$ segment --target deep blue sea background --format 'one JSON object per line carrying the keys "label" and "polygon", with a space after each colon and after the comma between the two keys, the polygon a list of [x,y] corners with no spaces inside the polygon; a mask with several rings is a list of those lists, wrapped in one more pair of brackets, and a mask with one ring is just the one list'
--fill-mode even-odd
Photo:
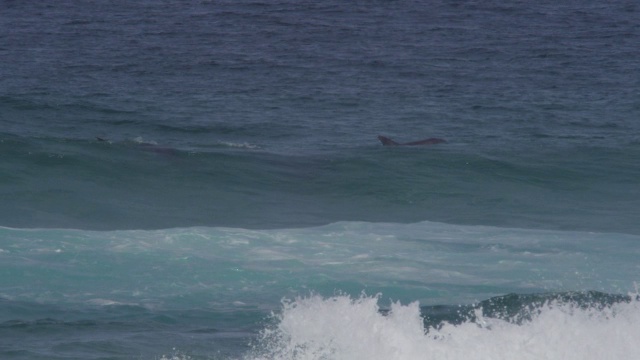
{"label": "deep blue sea background", "polygon": [[[4,1],[0,1],[0,355],[4,359],[336,359],[501,358],[590,359],[640,356],[631,340],[640,336],[637,282],[640,266],[640,6],[630,1],[382,1]],[[436,136],[447,140],[438,145],[385,147],[376,138],[382,134],[402,143]],[[474,304],[484,308],[466,319],[457,306]],[[511,314],[490,311],[503,300]],[[525,323],[511,316],[525,311]]]}

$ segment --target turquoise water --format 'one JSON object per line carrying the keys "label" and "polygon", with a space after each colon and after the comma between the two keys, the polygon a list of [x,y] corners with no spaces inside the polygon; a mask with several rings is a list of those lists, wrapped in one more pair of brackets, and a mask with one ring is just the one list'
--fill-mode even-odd
{"label": "turquoise water", "polygon": [[[592,359],[637,357],[640,237],[640,136],[638,6],[624,2],[541,2],[537,3],[373,1],[355,2],[193,2],[150,1],[105,3],[62,1],[51,4],[7,2],[0,4],[0,353],[2,359],[467,359]],[[428,146],[381,146],[378,134],[405,143],[436,136],[447,142]]]}
{"label": "turquoise water", "polygon": [[[448,225],[428,222],[412,224],[342,222],[317,228],[264,230],[225,228],[190,228],[148,231],[2,230],[2,322],[3,355],[18,358],[158,358],[164,355],[182,358],[369,358],[370,345],[381,346],[378,358],[420,358],[438,348],[453,359],[469,357],[476,346],[488,346],[484,339],[492,336],[501,354],[486,348],[487,356],[513,357],[513,347],[521,346],[534,354],[574,352],[579,359],[586,341],[599,348],[616,341],[620,347],[612,352],[636,352],[633,338],[637,337],[638,300],[633,285],[639,270],[638,235],[530,230]],[[476,304],[502,293],[549,294],[548,299],[528,298],[492,308],[490,301],[478,304],[487,311],[487,319],[467,318],[466,310],[455,305]],[[601,291],[606,298],[553,305],[554,293],[588,289]],[[457,335],[465,336],[471,323],[485,328],[465,350],[456,350]],[[548,328],[548,336],[572,339],[560,348],[552,344],[536,344],[538,327]],[[602,336],[595,340],[572,333],[584,325]],[[522,312],[535,320],[518,325],[504,321]],[[386,319],[377,309],[403,312],[405,320]],[[419,337],[419,329],[435,327],[443,320],[453,324]],[[505,343],[512,331],[522,332],[518,345]],[[627,300],[605,294],[625,294],[635,292]],[[341,335],[343,331],[353,332],[351,341]],[[528,307],[543,307],[539,315]],[[406,346],[393,345],[401,337]]]}

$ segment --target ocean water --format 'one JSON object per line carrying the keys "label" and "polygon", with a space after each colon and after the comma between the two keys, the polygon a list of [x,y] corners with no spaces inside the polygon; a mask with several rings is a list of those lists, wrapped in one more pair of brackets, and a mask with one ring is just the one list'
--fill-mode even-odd
{"label": "ocean water", "polygon": [[[554,1],[527,2],[469,1],[153,1],[0,2],[0,358],[5,359],[506,359],[570,359],[639,358],[640,316],[640,46],[640,8],[632,2]],[[381,146],[378,134],[404,143],[436,136],[447,143],[423,146]]]}

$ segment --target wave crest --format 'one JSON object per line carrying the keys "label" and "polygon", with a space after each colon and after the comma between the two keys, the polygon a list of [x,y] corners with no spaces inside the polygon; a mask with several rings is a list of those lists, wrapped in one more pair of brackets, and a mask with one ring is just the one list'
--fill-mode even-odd
{"label": "wave crest", "polygon": [[363,296],[354,299],[344,294],[328,298],[313,295],[283,304],[283,312],[278,315],[274,326],[263,331],[252,353],[247,359],[311,360],[330,359],[366,359],[379,360],[445,359],[458,360],[474,358],[509,359],[573,359],[640,358],[640,350],[635,344],[640,335],[640,301],[632,297],[629,302],[617,302],[605,307],[593,306],[586,307],[574,302],[549,301],[531,313],[530,321],[519,323],[484,316],[480,308],[476,309],[474,317],[458,324],[445,322],[439,327],[425,327],[418,302],[403,305],[398,302],[392,304],[386,316],[378,307],[379,296]]}

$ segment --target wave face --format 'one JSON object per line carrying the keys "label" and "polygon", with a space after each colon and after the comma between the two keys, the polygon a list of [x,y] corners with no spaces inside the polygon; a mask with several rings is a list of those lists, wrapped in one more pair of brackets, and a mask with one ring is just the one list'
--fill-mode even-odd
{"label": "wave face", "polygon": [[143,229],[201,226],[252,228],[256,229],[316,226],[341,221],[398,222],[409,223],[427,220],[447,223],[640,234],[640,226],[635,216],[640,206],[636,186],[640,171],[633,163],[640,155],[638,145],[593,146],[584,144],[569,149],[520,147],[524,154],[505,149],[480,150],[459,144],[443,144],[426,147],[387,148],[374,143],[374,137],[360,145],[300,154],[282,154],[255,147],[250,143],[215,143],[211,149],[185,150],[140,137],[120,141],[76,140],[5,135],[0,142],[3,179],[0,191],[4,201],[0,209],[1,225],[13,227],[44,227],[100,230]]}
{"label": "wave face", "polygon": [[[567,359],[640,358],[636,350],[640,245],[640,136],[639,72],[640,44],[639,7],[624,0],[601,3],[466,1],[302,1],[282,0],[84,1],[62,0],[54,2],[3,1],[0,5],[0,359],[409,359],[418,358]],[[429,146],[384,146],[376,139],[380,134],[403,144],[436,137],[447,141]]]}

